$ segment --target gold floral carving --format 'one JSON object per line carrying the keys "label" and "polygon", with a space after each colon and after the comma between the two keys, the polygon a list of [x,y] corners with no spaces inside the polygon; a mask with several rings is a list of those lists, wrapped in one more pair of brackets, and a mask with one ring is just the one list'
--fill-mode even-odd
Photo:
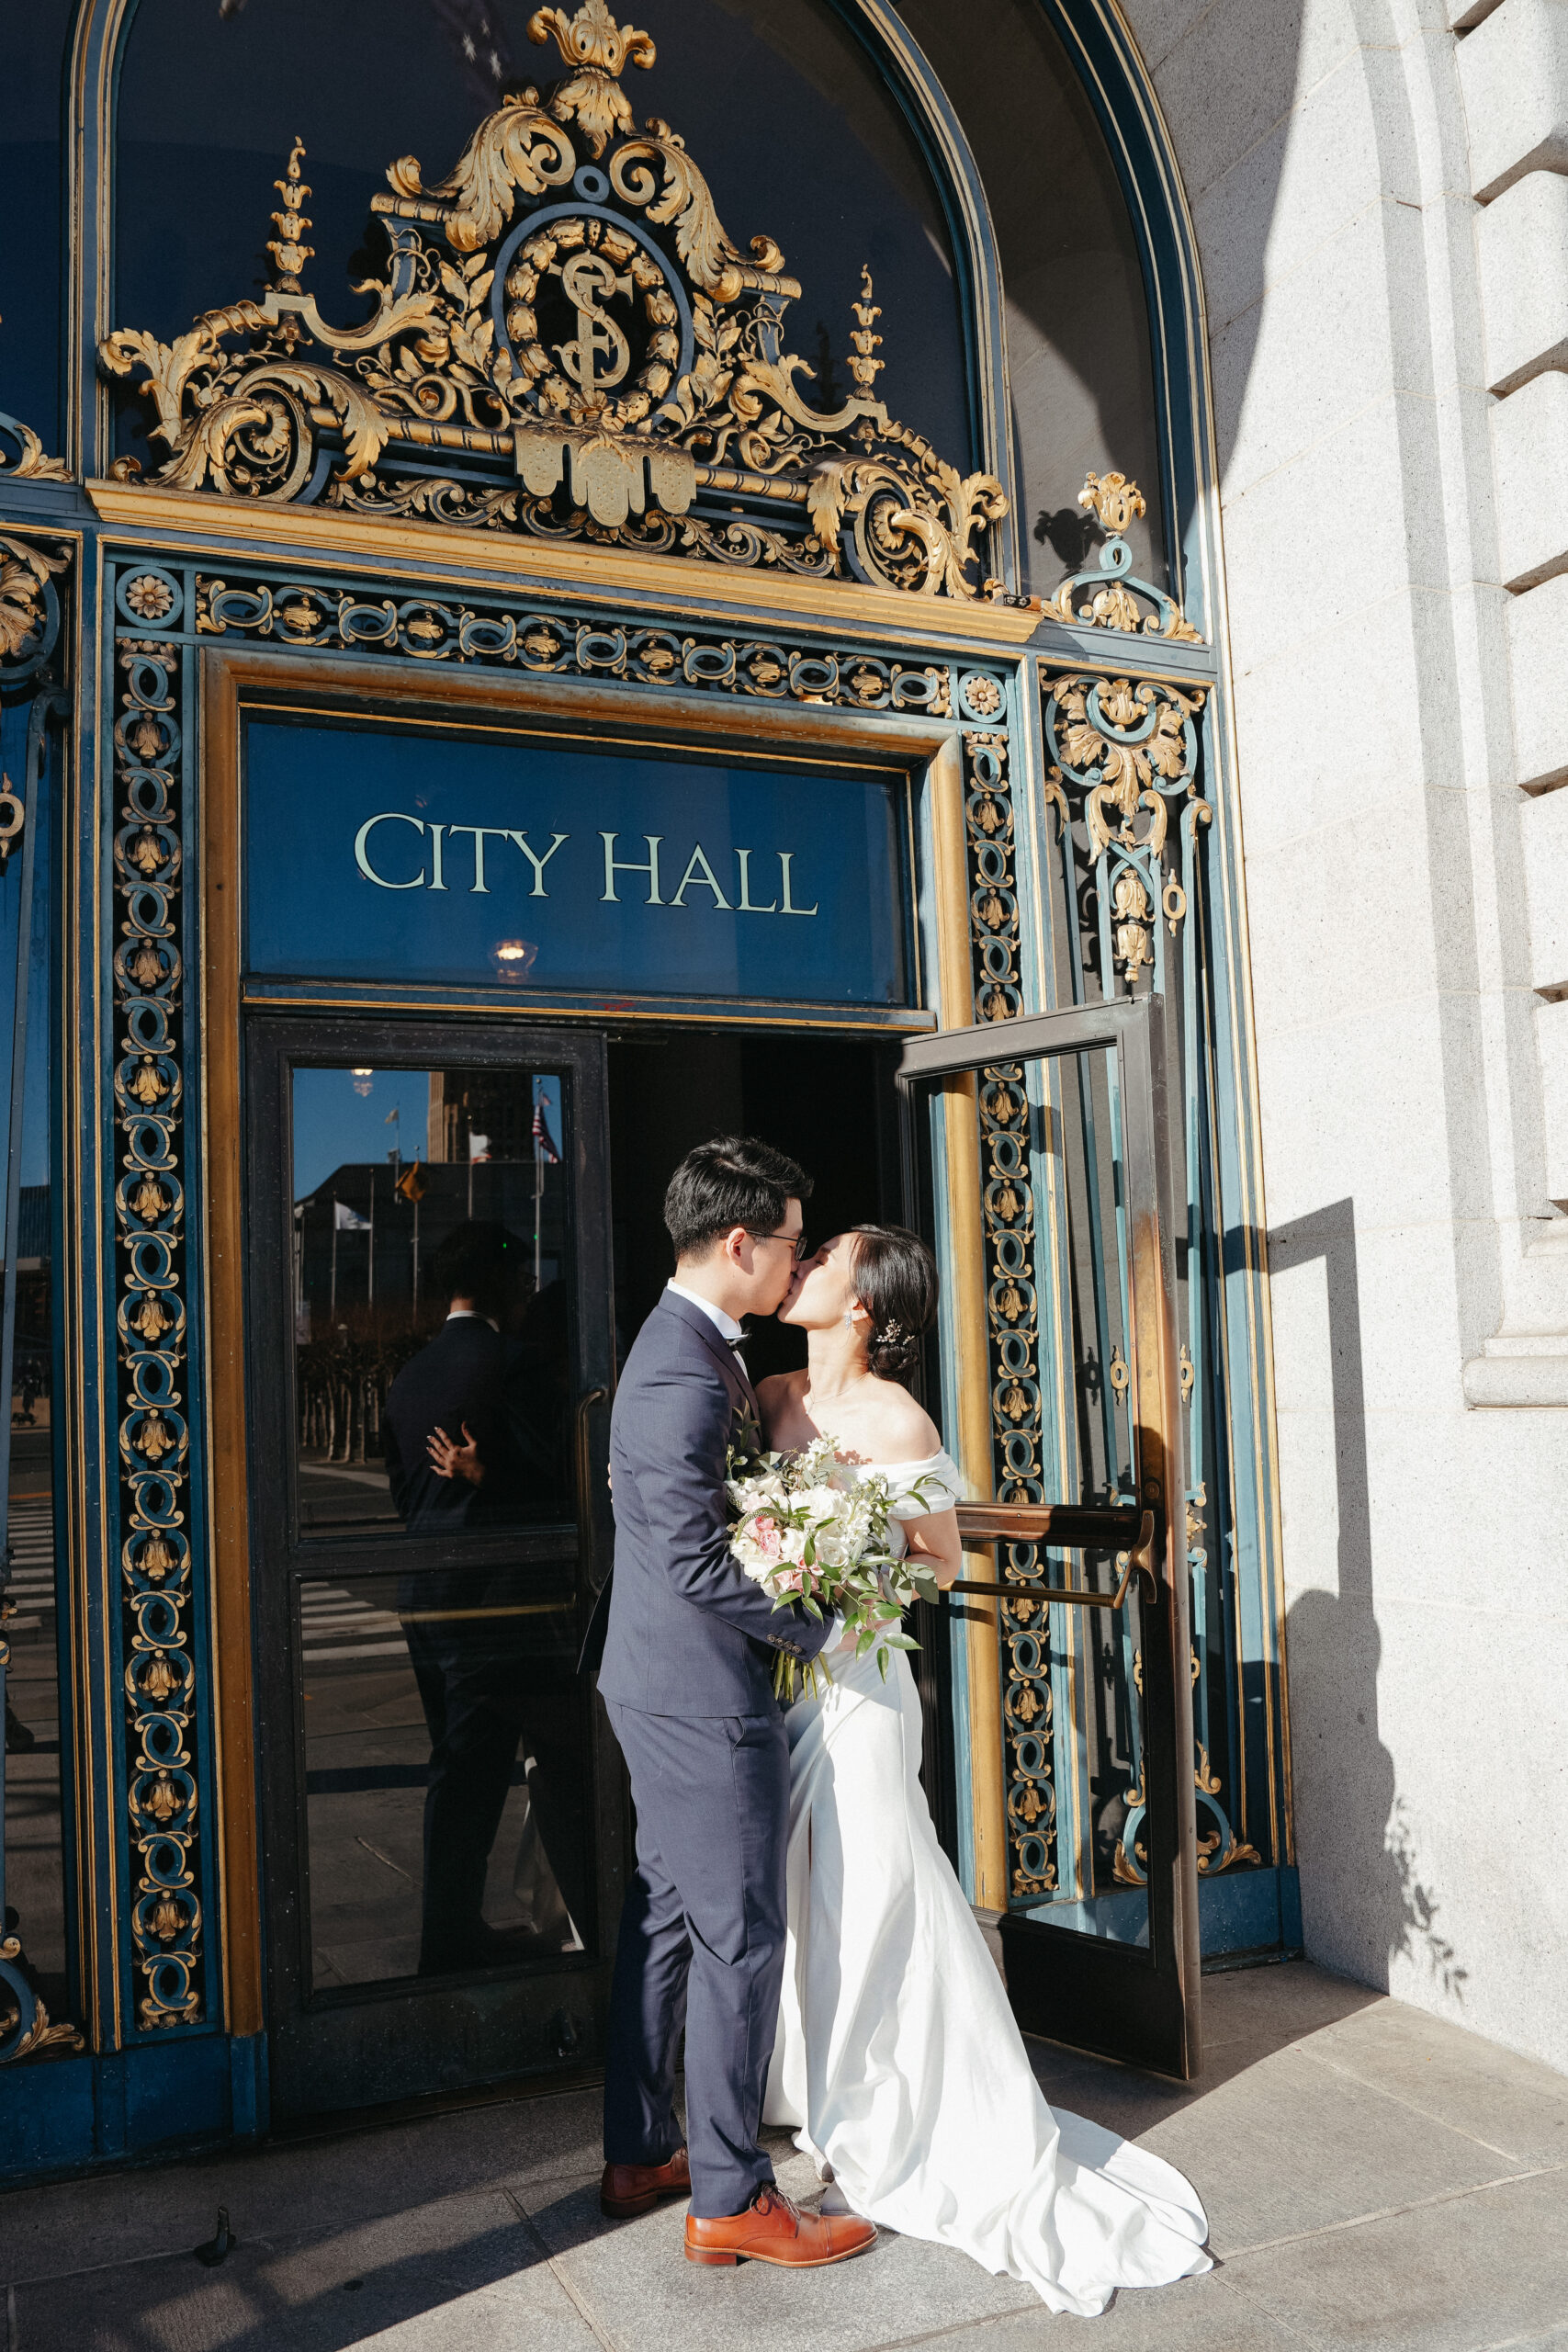
{"label": "gold floral carving", "polygon": [[39,435],[19,420],[0,412],[0,432],[14,438],[18,445],[20,453],[17,460],[9,465],[0,464],[0,480],[69,481],[73,478],[69,467],[64,460],[46,456]]}
{"label": "gold floral carving", "polygon": [[1046,721],[1048,787],[1070,814],[1069,789],[1080,807],[1090,860],[1098,866],[1109,919],[1110,953],[1130,989],[1156,970],[1155,935],[1162,914],[1173,936],[1188,910],[1187,888],[1165,863],[1173,812],[1189,830],[1209,825],[1213,812],[1198,790],[1196,723],[1207,701],[1206,688],[1182,689],[1168,682],[1071,675],[1048,681]]}
{"label": "gold floral carving", "polygon": [[1163,591],[1131,575],[1132,554],[1123,535],[1133,522],[1146,514],[1146,500],[1136,483],[1114,470],[1101,477],[1090,471],[1077,502],[1093,514],[1102,531],[1109,535],[1100,555],[1098,571],[1072,573],[1043,605],[1046,615],[1069,625],[1156,636],[1172,641],[1201,643],[1201,633],[1188,621],[1179,603]]}
{"label": "gold floral carving", "polygon": [[68,556],[20,538],[0,536],[0,664],[24,660],[44,631],[49,607],[49,584],[52,577],[67,570]]}
{"label": "gold floral carving", "polygon": [[580,68],[556,93],[552,109],[562,121],[575,118],[597,158],[612,135],[631,131],[633,120],[631,106],[618,86],[618,77],[629,62],[646,69],[655,62],[655,44],[648,33],[617,25],[604,0],[587,0],[572,19],[560,7],[539,8],[527,26],[530,40],[540,45],[552,37],[566,64]]}
{"label": "gold floral carving", "polygon": [[[115,729],[116,775],[121,797],[115,854],[120,932],[113,964],[120,1044],[114,1085],[124,1165],[115,1197],[123,1269],[118,1320],[127,1805],[130,1818],[134,1963],[141,1984],[136,2017],[142,2030],[197,2023],[206,2013],[195,1694],[194,1576],[186,1512],[190,1435],[179,1406],[187,1338],[184,1300],[184,1150],[181,767],[176,727],[182,650],[167,640],[121,638],[121,712]],[[177,596],[157,572],[130,570],[123,598],[131,612],[178,620]],[[301,216],[285,192],[279,243]]]}
{"label": "gold floral carving", "polygon": [[[83,2034],[68,2022],[51,2023],[45,2003],[33,1992],[31,2020],[21,2039],[5,2052],[6,2064],[17,2063],[47,2048],[80,2051],[85,2046]],[[5,1978],[0,1980],[0,2044],[4,2044],[19,2025],[20,2014],[16,1997],[7,1994]],[[18,1936],[4,1933],[4,1923],[0,1921],[0,1962],[15,1966],[21,1959],[22,1947]]]}
{"label": "gold floral carving", "polygon": [[1118,471],[1110,472],[1102,478],[1090,470],[1077,503],[1093,512],[1102,527],[1110,534],[1123,535],[1133,521],[1145,516],[1147,503],[1138,486]]}
{"label": "gold floral carving", "polygon": [[574,14],[540,8],[529,21],[532,40],[554,43],[570,72],[550,89],[516,92],[478,127],[451,175],[428,187],[415,156],[397,160],[371,208],[389,248],[386,276],[365,282],[375,309],[359,326],[329,326],[300,283],[309,225],[298,140],[278,186],[273,281],[262,297],[209,311],[168,345],[139,329],[117,330],[100,346],[109,374],[136,378],[152,410],[149,436],[169,453],[156,479],[171,488],[558,537],[588,537],[732,565],[764,565],[935,597],[996,596],[983,552],[1007,502],[994,477],[959,471],[875,398],[879,316],[868,270],[853,310],[852,396],[831,413],[810,404],[808,364],[782,347],[784,311],[801,291],[775,242],[759,234],[744,253],[722,227],[705,175],[671,124],[653,117],[637,130],[619,75],[655,60],[651,37],[590,0]]}

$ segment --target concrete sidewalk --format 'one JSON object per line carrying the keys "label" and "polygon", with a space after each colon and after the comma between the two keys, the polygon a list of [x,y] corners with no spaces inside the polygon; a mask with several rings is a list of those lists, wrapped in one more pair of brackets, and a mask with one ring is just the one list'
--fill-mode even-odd
{"label": "concrete sidewalk", "polygon": [[[1047,2095],[1153,2147],[1192,2177],[1206,2202],[1218,2267],[1208,2277],[1156,2292],[1124,2293],[1099,2324],[1049,2317],[1032,2294],[955,2255],[886,2234],[867,2256],[826,2272],[696,2269],[681,2258],[682,2208],[616,2226],[598,2214],[598,2097],[566,2093],[209,2161],[0,2196],[0,2276],[6,2283],[3,2352],[326,2352],[364,2345],[405,2352],[752,2352],[765,2339],[821,2352],[883,2352],[916,2343],[984,2352],[1082,2342],[1098,2352],[1299,2352],[1303,2346],[1373,2352],[1517,2352],[1568,2344],[1568,2079],[1302,1963],[1209,1978],[1204,1986],[1209,2064],[1201,2084],[1184,2089],[1037,2042],[1032,2052]],[[211,2235],[218,2205],[227,2205],[238,2245],[220,2268],[203,2269],[188,2250]],[[811,2195],[809,2170],[781,2138],[775,2152],[784,2187]]]}

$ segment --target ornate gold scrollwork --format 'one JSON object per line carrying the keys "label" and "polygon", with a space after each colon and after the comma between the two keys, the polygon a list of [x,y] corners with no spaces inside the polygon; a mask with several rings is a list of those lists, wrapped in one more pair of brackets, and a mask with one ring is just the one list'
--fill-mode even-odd
{"label": "ornate gold scrollwork", "polygon": [[170,345],[132,329],[107,336],[100,358],[111,375],[140,373],[154,414],[149,434],[170,452],[157,480],[178,490],[328,503],[368,514],[420,514],[443,524],[604,541],[954,599],[998,594],[1000,583],[982,576],[986,534],[1007,510],[999,483],[982,471],[964,476],[874,396],[880,338],[869,270],[854,307],[852,395],[832,414],[809,406],[799,385],[813,371],[781,346],[784,311],[801,290],[773,240],[758,235],[744,254],[724,231],[704,175],[669,123],[653,117],[637,131],[618,75],[655,59],[649,35],[615,20],[604,0],[587,0],[574,17],[546,7],[530,18],[530,38],[555,43],[570,73],[548,91],[516,92],[479,126],[448,178],[426,188],[416,157],[400,158],[372,207],[390,246],[388,276],[366,283],[377,309],[358,328],[329,328],[300,284],[308,220],[298,141],[278,186],[274,281],[263,298],[209,311]]}
{"label": "ornate gold scrollwork", "polygon": [[555,93],[554,110],[561,120],[576,119],[595,156],[601,155],[608,140],[616,133],[629,133],[634,125],[631,106],[618,86],[618,77],[629,62],[646,69],[655,62],[655,45],[649,34],[627,26],[618,27],[604,0],[587,0],[572,19],[557,6],[536,9],[528,25],[529,39],[539,45],[553,37],[564,62],[580,70]]}
{"label": "ornate gold scrollwork", "polygon": [[[1109,537],[1100,551],[1098,571],[1072,573],[1044,603],[1044,612],[1057,619],[1077,626],[1156,636],[1175,641],[1201,643],[1201,634],[1187,619],[1179,605],[1165,592],[1131,574],[1132,554],[1123,535],[1133,521],[1146,514],[1146,502],[1136,483],[1114,470],[1101,477],[1090,471],[1077,503],[1091,512]],[[1145,615],[1139,599],[1155,607]]]}
{"label": "ornate gold scrollwork", "polygon": [[[978,1091],[990,1369],[992,1450],[998,1498],[1009,1502],[1039,1501],[1043,1495],[1034,1186],[1031,1173],[1028,1099],[1021,1065],[1000,1058],[980,1073]],[[1021,1905],[1043,1899],[1058,1891],[1057,1826],[1049,1620],[1022,1589],[999,1602],[1010,1896]],[[977,1016],[1001,1025],[1022,1010],[1013,806],[1005,733],[987,729],[966,733],[966,824],[973,984]],[[959,690],[963,707],[986,718],[1003,709],[1004,696],[988,673],[964,676]],[[1036,1547],[1009,1543],[998,1553],[1007,1583],[1039,1575]]]}
{"label": "ornate gold scrollwork", "polygon": [[[184,1272],[183,1128],[180,779],[182,765],[176,675],[182,650],[165,639],[124,638],[118,648],[124,685],[116,735],[117,775],[123,797],[115,850],[121,933],[114,960],[119,1052],[114,1084],[125,1169],[115,1193],[123,1269],[118,1313],[122,1595],[125,1616],[124,1697],[129,1719],[127,1784],[135,1898],[131,1924],[143,2030],[196,2022],[205,2013],[193,1645],[193,1566],[185,1504],[190,1447],[179,1385],[186,1347]],[[164,574],[131,570],[121,587],[121,609],[142,617],[178,618],[176,590]],[[298,245],[288,225],[301,220],[286,189],[279,243]]]}
{"label": "ornate gold scrollwork", "polygon": [[1070,816],[1069,788],[1079,805],[1097,888],[1106,894],[1109,955],[1129,990],[1156,969],[1155,936],[1161,915],[1173,937],[1188,912],[1188,889],[1165,863],[1173,814],[1184,837],[1212,821],[1212,809],[1199,793],[1196,722],[1208,697],[1205,688],[1182,689],[1168,682],[1070,675],[1048,681],[1046,712],[1049,782],[1064,813]]}
{"label": "ornate gold scrollwork", "polygon": [[[80,2051],[85,2046],[83,2033],[67,2020],[51,2024],[46,2004],[24,1977],[14,1994],[8,1985],[8,1972],[22,1963],[22,1948],[19,1937],[4,1933],[4,1923],[0,1921],[0,1963],[6,1963],[7,1974],[0,1974],[0,2041],[6,2064],[17,2063],[48,2047]],[[19,2039],[10,2044],[8,2038],[18,2030],[25,2013],[20,2003],[30,1996],[32,2015]]]}
{"label": "ornate gold scrollwork", "polygon": [[48,658],[58,627],[58,601],[51,582],[68,567],[69,556],[48,546],[8,536],[0,536],[0,674],[7,684],[33,672]]}

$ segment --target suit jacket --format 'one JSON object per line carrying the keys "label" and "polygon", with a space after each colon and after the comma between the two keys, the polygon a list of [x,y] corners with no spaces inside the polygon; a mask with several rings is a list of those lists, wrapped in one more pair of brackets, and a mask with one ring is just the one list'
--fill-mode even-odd
{"label": "suit jacket", "polygon": [[616,1532],[613,1577],[600,1600],[583,1657],[592,1665],[598,1627],[604,1625],[600,1689],[604,1698],[644,1713],[702,1717],[766,1714],[774,1708],[771,1675],[777,1652],[811,1659],[826,1640],[828,1628],[792,1609],[779,1610],[730,1555],[724,1482],[728,1447],[740,1420],[756,1412],[756,1398],[743,1368],[703,1310],[667,1291],[637,1336],[625,1366],[613,1409],[610,1451]]}
{"label": "suit jacket", "polygon": [[[515,1521],[519,1500],[507,1419],[508,1343],[480,1317],[466,1316],[451,1320],[400,1371],[389,1387],[383,1417],[383,1448],[395,1506],[412,1533],[447,1534]],[[486,1474],[480,1485],[437,1476],[428,1460],[427,1439],[438,1425],[459,1445],[465,1422],[477,1442]]]}

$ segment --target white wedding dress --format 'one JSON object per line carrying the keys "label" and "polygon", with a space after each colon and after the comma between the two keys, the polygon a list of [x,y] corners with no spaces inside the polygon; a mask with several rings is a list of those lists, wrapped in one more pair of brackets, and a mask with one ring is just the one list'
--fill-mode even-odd
{"label": "white wedding dress", "polygon": [[[1031,2283],[1051,2310],[1087,2316],[1101,2312],[1115,2289],[1160,2285],[1209,2269],[1206,2215],[1193,2188],[1171,2165],[1087,2120],[1051,2109],[1041,2092],[984,1939],[938,1840],[919,1780],[922,1716],[905,1654],[894,1653],[885,1682],[874,1658],[832,1660],[833,1681],[819,1699],[801,1698],[787,1713],[791,1762],[787,1952],[780,2022],[763,2119],[795,2130],[795,2140],[855,2212],[901,2233],[961,2248],[990,2271]],[[957,1467],[944,1453],[921,1462],[877,1466],[903,1498],[895,1514],[904,1521],[952,1504],[962,1491]]]}

